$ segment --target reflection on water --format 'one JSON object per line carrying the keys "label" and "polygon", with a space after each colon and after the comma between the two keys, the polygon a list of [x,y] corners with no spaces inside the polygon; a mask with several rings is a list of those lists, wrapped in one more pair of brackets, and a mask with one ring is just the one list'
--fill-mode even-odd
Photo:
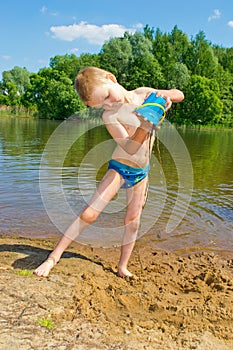
{"label": "reflection on water", "polygon": [[[232,173],[233,163],[233,133],[229,131],[212,131],[178,130],[180,136],[187,148],[192,162],[193,177],[194,181],[190,204],[186,212],[188,197],[187,191],[183,191],[180,185],[180,179],[183,173],[185,178],[188,165],[182,154],[178,152],[176,161],[172,154],[177,143],[174,137],[174,130],[168,126],[164,126],[160,131],[160,151],[162,162],[162,167],[160,166],[157,147],[154,147],[150,175],[150,188],[147,203],[142,216],[142,231],[141,242],[148,241],[160,249],[182,250],[189,247],[193,249],[201,245],[214,250],[231,250],[233,241],[233,177]],[[53,236],[58,233],[58,229],[50,219],[47,214],[41,198],[39,182],[39,170],[42,154],[51,134],[61,124],[55,121],[35,120],[20,118],[0,117],[0,124],[0,233],[8,235],[12,234],[36,237],[42,237]],[[63,193],[74,217],[85,206],[107,168],[107,162],[114,146],[105,128],[97,123],[90,128],[88,122],[76,121],[72,123],[72,136],[69,128],[67,134],[64,133],[59,147],[54,148],[47,165],[43,167],[42,187],[46,189],[48,196],[54,196],[58,180],[61,176]],[[113,244],[115,237],[119,240],[124,218],[125,206],[125,192],[121,190],[97,221],[92,233],[82,234],[81,241],[85,243],[90,243],[90,234],[95,245],[97,240],[101,246],[106,239],[106,232],[112,235]],[[65,204],[58,201],[54,213],[66,227],[69,223],[62,212]],[[175,217],[183,220],[169,233],[166,228],[175,206],[176,204]],[[64,161],[61,168],[59,160],[66,144],[70,146],[64,156]],[[174,140],[174,149],[171,151],[164,140]],[[182,170],[180,174],[176,171],[178,162]],[[74,142],[70,142],[74,135],[79,135]],[[99,144],[105,144],[104,151],[99,148]],[[181,200],[177,201],[177,190]],[[182,217],[185,209],[186,215]],[[146,230],[147,234],[143,235]]]}
{"label": "reflection on water", "polygon": [[0,117],[0,209],[1,213],[0,222],[0,232],[3,234],[17,234],[41,236],[46,235],[48,230],[53,229],[49,219],[45,214],[44,208],[40,197],[38,177],[38,170],[44,145],[53,129],[59,124],[53,122],[37,121],[28,119],[10,118]]}

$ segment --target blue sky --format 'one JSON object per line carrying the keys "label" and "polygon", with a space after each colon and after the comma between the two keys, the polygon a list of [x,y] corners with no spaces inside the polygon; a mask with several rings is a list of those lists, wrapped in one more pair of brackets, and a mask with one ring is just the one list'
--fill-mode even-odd
{"label": "blue sky", "polygon": [[126,31],[142,30],[147,23],[150,27],[158,28],[163,32],[170,32],[176,24],[180,30],[187,34],[189,38],[194,37],[200,30],[204,30],[207,40],[224,47],[233,47],[233,0],[227,0],[171,0],[161,1],[149,0],[145,1],[119,0],[115,1],[105,0],[17,0],[3,0],[0,6],[0,26],[1,30],[0,45],[0,76],[3,71],[11,69],[15,66],[25,67],[32,72],[36,72],[41,68],[48,66],[50,58],[59,55],[74,53],[78,56],[82,53],[98,53],[104,41],[114,36],[120,36]]}

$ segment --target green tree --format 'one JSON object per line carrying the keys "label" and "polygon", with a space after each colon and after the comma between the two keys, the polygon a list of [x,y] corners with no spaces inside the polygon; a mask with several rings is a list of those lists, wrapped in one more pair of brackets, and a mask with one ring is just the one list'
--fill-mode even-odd
{"label": "green tree", "polygon": [[217,57],[214,55],[214,51],[210,43],[206,40],[204,32],[200,31],[196,36],[192,43],[188,51],[186,62],[187,67],[193,74],[207,77],[208,78],[214,78],[218,64]]}
{"label": "green tree", "polygon": [[163,34],[159,28],[157,28],[155,35],[155,37],[153,43],[153,52],[154,56],[160,65],[163,71],[164,72],[168,71],[168,67],[174,63],[172,57],[173,51],[172,44],[167,33]]}
{"label": "green tree", "polygon": [[223,112],[221,118],[221,122],[226,125],[231,126],[233,125],[233,98],[232,100],[233,92],[233,74],[231,74],[228,70],[224,70],[222,66],[220,65],[219,65],[215,75],[219,85],[220,91],[220,97],[223,104]]}
{"label": "green tree", "polygon": [[69,78],[65,76],[61,76],[59,80],[52,80],[49,85],[48,89],[49,103],[52,107],[52,111],[50,108],[49,118],[60,119],[65,119],[84,107],[80,100],[79,100],[76,92],[73,86],[73,82]]}
{"label": "green tree", "polygon": [[0,105],[6,105],[10,104],[8,102],[8,97],[5,93],[5,87],[3,83],[4,82],[0,82]]}
{"label": "green tree", "polygon": [[143,28],[143,32],[144,36],[152,42],[154,38],[155,33],[155,29],[152,27],[151,29],[148,24]]}
{"label": "green tree", "polygon": [[51,68],[43,68],[36,74],[31,77],[31,84],[27,92],[27,102],[37,106],[38,116],[42,118],[57,119],[65,119],[79,110],[84,108],[83,104],[78,97],[76,92],[74,88],[73,81],[64,74],[64,72],[60,72]]}
{"label": "green tree", "polygon": [[83,54],[78,57],[74,54],[70,54],[70,55],[67,54],[62,56],[61,55],[57,55],[50,59],[50,63],[49,66],[54,70],[58,71],[62,73],[62,72],[69,78],[73,81],[74,81],[77,74],[80,70],[81,69],[87,66],[99,66],[99,59],[98,55],[90,54]]}
{"label": "green tree", "polygon": [[153,52],[161,67],[164,77],[167,82],[165,87],[168,88],[178,79],[171,81],[172,77],[177,74],[177,70],[183,72],[182,77],[187,76],[188,70],[184,67],[186,66],[185,61],[187,57],[187,53],[189,49],[190,43],[186,34],[179,30],[177,26],[174,26],[172,32],[163,34],[159,29],[157,29],[153,43]]}
{"label": "green tree", "polygon": [[145,86],[157,88],[162,88],[165,84],[165,82],[161,68],[159,64],[152,54],[148,54],[146,55],[137,57],[133,60],[129,66],[128,71],[128,80],[125,87],[129,89],[134,89],[141,86]]}
{"label": "green tree", "polygon": [[116,76],[118,81],[122,84],[126,83],[127,75],[127,71],[128,67],[132,54],[132,48],[129,42],[126,37],[121,38],[112,38],[104,44],[101,50],[99,58],[100,64],[101,67],[112,73]]}
{"label": "green tree", "polygon": [[11,70],[3,72],[3,82],[5,85],[5,87],[7,83],[13,83],[16,87],[19,94],[20,94],[24,93],[30,83],[30,72],[25,68],[23,68],[16,66]]}
{"label": "green tree", "polygon": [[[181,91],[185,91],[187,89],[191,77],[186,65],[183,63],[177,62],[172,66],[171,66],[167,73],[167,79],[166,88],[170,89],[171,88],[177,88],[181,90]],[[173,105],[167,116],[167,119],[170,119],[172,123],[175,120],[179,120],[180,115],[180,111],[182,108],[182,104],[173,104]]]}
{"label": "green tree", "polygon": [[78,58],[76,55],[72,54],[67,54],[65,55],[57,55],[51,58],[50,57],[50,61],[49,66],[55,71],[57,71],[64,74],[71,79],[74,79],[75,76],[79,65],[78,62]]}
{"label": "green tree", "polygon": [[187,67],[184,63],[176,62],[169,70],[167,74],[167,87],[170,88],[177,88],[181,90],[184,90],[187,86],[189,82],[190,78],[190,74]]}
{"label": "green tree", "polygon": [[78,73],[78,71],[88,66],[93,66],[100,67],[99,56],[100,55],[94,54],[84,53],[80,55],[78,59],[79,59],[79,65],[78,69],[76,73]]}
{"label": "green tree", "polygon": [[182,109],[181,116],[184,121],[189,124],[198,124],[200,121],[203,125],[208,124],[220,123],[223,109],[223,104],[220,97],[220,92],[218,83],[215,80],[200,76],[194,75],[189,79],[189,84],[185,92],[185,99],[183,103]]}
{"label": "green tree", "polygon": [[131,46],[132,54],[131,58],[129,62],[128,67],[127,79],[126,88],[133,89],[140,86],[149,86],[156,87],[164,85],[164,80],[161,68],[158,62],[154,56],[153,51],[152,42],[146,36],[139,32],[136,32],[133,34],[126,33],[125,37],[126,36]]}
{"label": "green tree", "polygon": [[172,57],[174,62],[181,63],[185,63],[185,58],[188,50],[190,46],[190,43],[187,34],[186,34],[179,29],[178,28],[176,24],[173,29],[170,35],[168,35],[169,42],[171,43],[172,51]]}
{"label": "green tree", "polygon": [[137,31],[133,34],[131,34],[127,33],[126,35],[129,42],[131,46],[132,50],[132,54],[134,58],[147,56],[153,53],[153,49],[151,41],[146,36],[141,33]]}
{"label": "green tree", "polygon": [[229,48],[225,48],[215,45],[214,44],[213,48],[215,55],[217,58],[219,63],[223,68],[225,70],[233,74],[233,47]]}
{"label": "green tree", "polygon": [[6,99],[7,105],[15,107],[20,105],[20,98],[17,86],[12,82],[7,82],[3,85],[5,85],[6,92],[4,93],[6,94],[8,98]]}

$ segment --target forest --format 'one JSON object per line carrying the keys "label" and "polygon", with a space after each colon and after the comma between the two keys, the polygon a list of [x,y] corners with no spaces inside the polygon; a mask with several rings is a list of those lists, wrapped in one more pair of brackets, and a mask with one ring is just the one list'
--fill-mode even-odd
{"label": "forest", "polygon": [[79,70],[87,66],[98,66],[115,74],[119,83],[129,90],[142,86],[148,86],[160,89],[178,88],[184,92],[185,98],[182,103],[173,105],[167,116],[170,122],[180,125],[211,125],[231,128],[233,124],[233,47],[227,48],[213,44],[208,41],[203,31],[199,31],[197,35],[189,39],[187,35],[176,26],[168,33],[164,33],[158,28],[150,27],[146,25],[141,32],[136,32],[132,34],[125,32],[123,37],[114,37],[105,42],[98,54],[82,53],[79,57],[73,54],[57,55],[51,58],[48,67],[41,68],[37,73],[29,72],[25,67],[21,68],[17,66],[8,71],[3,71],[0,83],[0,112],[6,112],[50,119],[66,119],[72,115],[86,108],[79,98],[74,88],[74,80]]}

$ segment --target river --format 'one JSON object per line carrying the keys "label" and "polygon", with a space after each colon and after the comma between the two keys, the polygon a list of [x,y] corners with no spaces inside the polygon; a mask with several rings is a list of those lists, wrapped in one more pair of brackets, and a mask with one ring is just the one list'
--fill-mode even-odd
{"label": "river", "polygon": [[[16,117],[0,117],[0,235],[13,235],[36,238],[43,238],[56,236],[63,232],[69,224],[87,203],[106,170],[114,144],[104,126],[98,120],[82,121],[74,117],[64,122]],[[159,141],[153,148],[149,181],[150,183],[148,198],[142,217],[138,241],[142,244],[152,244],[159,249],[165,249],[182,253],[201,249],[224,252],[233,251],[233,131],[177,129],[165,122],[158,133]],[[81,234],[77,240],[82,243],[94,246],[102,246],[106,247],[119,245],[123,234],[123,222],[125,210],[125,190],[121,190],[106,208],[95,224]]]}

